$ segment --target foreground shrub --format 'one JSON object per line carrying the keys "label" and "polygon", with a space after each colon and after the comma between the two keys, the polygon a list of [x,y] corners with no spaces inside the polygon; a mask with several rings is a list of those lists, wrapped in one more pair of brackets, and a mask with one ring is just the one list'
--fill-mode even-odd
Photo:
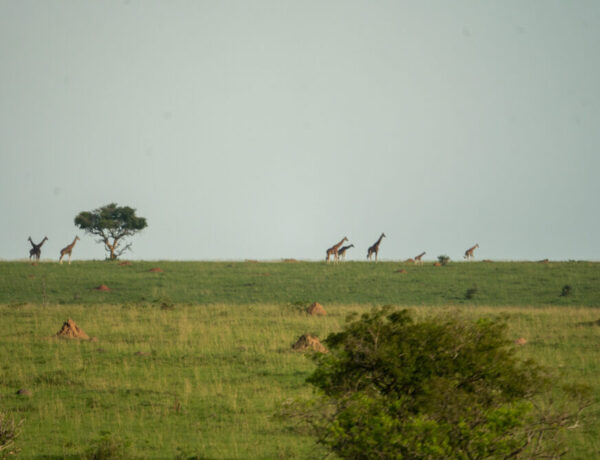
{"label": "foreground shrub", "polygon": [[577,414],[569,415],[563,412],[535,409],[551,383],[535,363],[517,359],[515,349],[505,337],[506,324],[499,320],[489,319],[469,322],[454,314],[415,322],[408,312],[383,308],[375,310],[348,324],[342,332],[330,334],[325,341],[331,353],[315,355],[317,368],[307,381],[318,389],[318,396],[301,410],[295,409],[294,415],[302,417],[314,427],[319,441],[343,458],[508,458],[559,454],[560,450],[555,432],[573,423]]}

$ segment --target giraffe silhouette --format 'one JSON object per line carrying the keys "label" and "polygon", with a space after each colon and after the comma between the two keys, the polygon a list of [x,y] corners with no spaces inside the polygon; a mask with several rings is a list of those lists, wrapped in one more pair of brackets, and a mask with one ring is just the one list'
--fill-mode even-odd
{"label": "giraffe silhouette", "polygon": [[62,264],[62,260],[65,255],[68,255],[68,262],[70,265],[71,261],[71,257],[73,248],[75,245],[76,241],[78,241],[80,237],[76,236],[71,244],[62,249],[61,248],[60,254],[59,263]]}
{"label": "giraffe silhouette", "polygon": [[386,236],[383,232],[378,240],[371,246],[368,249],[367,259],[371,260],[372,255],[375,254],[375,261],[377,262],[378,258],[378,254],[379,246],[381,242],[382,238]]}

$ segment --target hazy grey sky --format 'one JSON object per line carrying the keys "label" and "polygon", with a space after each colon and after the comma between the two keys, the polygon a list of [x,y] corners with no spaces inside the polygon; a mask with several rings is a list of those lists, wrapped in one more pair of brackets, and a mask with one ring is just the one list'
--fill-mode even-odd
{"label": "hazy grey sky", "polygon": [[30,234],[36,242],[48,235],[41,257],[52,258],[78,234],[81,238],[73,253],[73,259],[104,259],[105,250],[73,225],[75,214],[113,202],[134,207],[150,226],[133,240],[132,259],[325,259],[325,250],[346,235],[354,246],[347,258],[365,261],[367,248],[385,231],[380,258],[405,259],[426,250],[430,260],[443,253],[460,260],[466,248],[479,242],[478,259],[600,259],[598,198],[600,162],[600,5],[599,1],[279,1],[0,1],[0,177],[0,259],[28,257]]}

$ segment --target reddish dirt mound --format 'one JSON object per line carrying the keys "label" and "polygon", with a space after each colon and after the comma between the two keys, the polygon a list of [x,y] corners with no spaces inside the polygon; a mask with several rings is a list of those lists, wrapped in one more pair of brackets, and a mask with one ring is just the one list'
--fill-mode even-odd
{"label": "reddish dirt mound", "polygon": [[119,266],[130,266],[132,265],[131,262],[127,261],[124,261],[119,263]]}
{"label": "reddish dirt mound", "polygon": [[31,263],[32,266],[38,266],[38,263],[36,262]]}
{"label": "reddish dirt mound", "polygon": [[317,302],[315,302],[309,306],[307,310],[307,313],[314,316],[323,316],[328,314],[326,312],[322,305]]}
{"label": "reddish dirt mound", "polygon": [[149,270],[151,272],[163,272],[163,270],[162,269],[158,267],[154,267]]}
{"label": "reddish dirt mound", "polygon": [[98,286],[93,289],[100,291],[106,291],[104,292],[110,291],[110,288],[107,286],[103,284],[102,284]]}
{"label": "reddish dirt mound", "polygon": [[410,258],[406,260],[405,263],[413,263],[415,262],[414,259]]}
{"label": "reddish dirt mound", "polygon": [[527,343],[527,339],[523,338],[525,337],[521,337],[516,340],[515,339],[515,344],[523,346],[524,345]]}
{"label": "reddish dirt mound", "polygon": [[60,337],[81,339],[90,340],[89,336],[81,329],[80,329],[72,319],[68,319],[63,325],[60,331],[56,335]]}
{"label": "reddish dirt mound", "polygon": [[404,274],[407,273],[407,270],[403,269],[399,269],[395,271],[397,272],[396,273]]}
{"label": "reddish dirt mound", "polygon": [[433,265],[433,266],[438,267],[442,266],[441,265],[441,263],[439,262],[435,262]]}
{"label": "reddish dirt mound", "polygon": [[295,351],[302,351],[311,350],[323,353],[327,353],[327,349],[323,346],[317,337],[310,334],[303,334],[292,347]]}

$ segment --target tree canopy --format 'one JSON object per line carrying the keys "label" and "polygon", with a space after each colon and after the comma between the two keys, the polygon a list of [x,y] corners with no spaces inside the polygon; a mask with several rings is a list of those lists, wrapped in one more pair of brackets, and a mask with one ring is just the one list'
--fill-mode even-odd
{"label": "tree canopy", "polygon": [[330,353],[316,354],[317,368],[307,381],[318,389],[316,397],[300,409],[296,408],[291,414],[311,423],[320,442],[342,458],[406,458],[410,459],[459,458],[469,459],[533,457],[556,453],[558,448],[556,432],[574,422],[583,405],[574,413],[551,409],[543,402],[551,381],[535,362],[518,360],[514,344],[505,337],[506,324],[498,319],[484,319],[474,322],[465,320],[458,315],[448,315],[415,321],[407,310],[381,308],[365,314],[359,319],[348,323],[343,331],[331,334],[324,340]]}
{"label": "tree canopy", "polygon": [[127,250],[131,248],[131,243],[125,244],[125,239],[137,233],[147,227],[147,223],[145,218],[136,216],[135,209],[127,206],[118,207],[114,202],[91,211],[87,211],[81,212],[76,216],[74,221],[76,226],[88,233],[99,237],[98,241],[104,244],[110,260],[114,260],[121,255]]}

